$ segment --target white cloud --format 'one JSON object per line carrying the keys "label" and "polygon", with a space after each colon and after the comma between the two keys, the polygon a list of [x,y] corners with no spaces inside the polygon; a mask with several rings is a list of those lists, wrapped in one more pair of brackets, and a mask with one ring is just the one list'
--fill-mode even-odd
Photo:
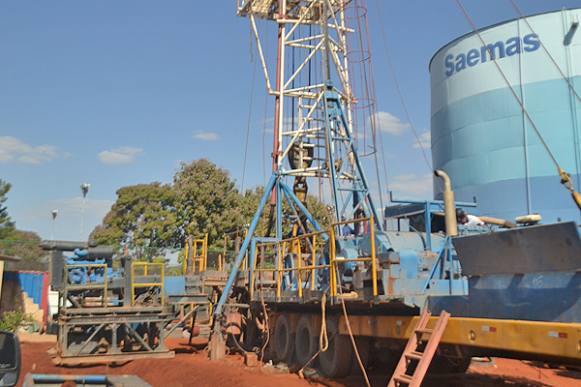
{"label": "white cloud", "polygon": [[198,131],[193,135],[194,139],[195,139],[203,141],[216,141],[220,139],[220,138],[219,134],[215,132],[205,131]]}
{"label": "white cloud", "polygon": [[410,127],[410,124],[402,122],[399,118],[388,112],[380,111],[376,113],[370,118],[370,122],[372,118],[375,120],[376,128],[390,134],[395,135],[401,135],[404,131]]}
{"label": "white cloud", "polygon": [[58,150],[55,146],[43,144],[43,145],[34,146],[26,143],[14,137],[8,136],[0,136],[0,163],[12,163],[38,165],[53,160],[61,156]]}
{"label": "white cloud", "polygon": [[432,197],[433,193],[432,192],[433,187],[432,184],[433,180],[431,174],[425,174],[421,175],[413,174],[396,175],[389,183],[389,188],[393,193],[395,198],[399,198],[403,199],[410,198],[424,198],[428,199]]}
{"label": "white cloud", "polygon": [[110,165],[129,164],[134,162],[138,155],[142,154],[144,149],[132,147],[120,147],[115,149],[107,150],[103,151],[98,154],[99,159],[102,163]]}
{"label": "white cloud", "polygon": [[417,139],[414,141],[413,146],[414,149],[422,149],[420,148],[426,149],[430,149],[431,147],[431,133],[429,131],[422,133],[419,137],[419,143]]}

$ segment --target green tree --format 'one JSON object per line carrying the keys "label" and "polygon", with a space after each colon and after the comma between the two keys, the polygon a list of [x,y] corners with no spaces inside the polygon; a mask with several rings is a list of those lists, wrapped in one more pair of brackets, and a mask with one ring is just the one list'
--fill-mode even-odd
{"label": "green tree", "polygon": [[6,237],[6,235],[10,234],[14,228],[14,224],[11,219],[8,213],[7,207],[4,205],[7,199],[7,195],[11,188],[11,185],[7,182],[0,179],[0,238]]}
{"label": "green tree", "polygon": [[[264,187],[260,186],[252,190],[247,190],[241,200],[241,208],[245,226],[252,221],[264,192]],[[307,195],[306,206],[313,217],[323,229],[327,228],[331,223],[331,214],[325,205],[321,203],[315,196]],[[265,236],[267,231],[270,208],[270,204],[266,204],[257,227],[255,234],[261,236]],[[283,214],[284,222],[283,232],[286,236],[290,230],[290,225],[288,221],[295,214],[285,200],[283,203]],[[276,232],[272,229],[272,233]],[[296,209],[297,213],[300,210]],[[315,231],[311,229],[310,231]]]}
{"label": "green tree", "polygon": [[48,270],[48,256],[47,252],[42,250],[40,246],[41,239],[35,232],[24,231],[16,229],[12,229],[9,234],[0,239],[0,250],[3,254],[20,258],[18,262],[7,262],[7,269],[14,270],[36,270],[43,271]]}
{"label": "green tree", "polygon": [[225,233],[234,230],[243,225],[243,215],[240,207],[241,197],[235,186],[234,182],[227,171],[218,167],[207,159],[200,159],[188,164],[183,163],[174,178],[174,186],[176,201],[177,218],[183,243],[186,236],[200,237],[208,232],[209,244],[219,246]]}
{"label": "green tree", "polygon": [[174,204],[175,197],[171,186],[157,183],[141,184],[121,188],[117,192],[118,197],[108,214],[104,217],[103,223],[92,232],[90,238],[100,244],[112,245],[118,248],[125,245],[138,250],[141,254],[150,257],[158,254],[165,248],[175,246],[177,233],[176,222],[176,212]]}
{"label": "green tree", "polygon": [[[184,163],[174,177],[173,185],[163,185],[159,183],[143,184],[125,187],[117,191],[118,199],[104,219],[103,224],[97,227],[91,235],[91,239],[101,244],[107,244],[119,247],[126,245],[145,252],[144,258],[150,259],[154,256],[163,253],[164,248],[183,247],[187,236],[202,238],[207,232],[211,251],[216,254],[223,251],[224,236],[227,235],[231,246],[236,236],[243,237],[246,228],[253,218],[264,191],[263,187],[247,190],[242,196],[238,191],[233,180],[227,171],[218,167],[204,158],[187,164]],[[326,207],[313,197],[309,196],[306,205],[323,229],[329,225],[331,217]],[[255,234],[262,236],[266,235],[270,210],[268,204],[263,213]],[[290,231],[289,221],[294,213],[286,203],[283,207],[284,218],[286,222],[283,232],[287,235]]]}
{"label": "green tree", "polygon": [[20,258],[20,262],[7,262],[7,269],[16,270],[47,270],[48,262],[45,258],[47,254],[39,246],[41,241],[40,237],[34,232],[29,232],[16,229],[15,225],[9,216],[7,207],[4,205],[7,199],[7,195],[11,188],[10,184],[0,179],[0,253]]}
{"label": "green tree", "polygon": [[306,206],[309,211],[313,217],[319,224],[323,229],[328,229],[332,222],[333,216],[328,206],[319,201],[315,196],[307,195]]}

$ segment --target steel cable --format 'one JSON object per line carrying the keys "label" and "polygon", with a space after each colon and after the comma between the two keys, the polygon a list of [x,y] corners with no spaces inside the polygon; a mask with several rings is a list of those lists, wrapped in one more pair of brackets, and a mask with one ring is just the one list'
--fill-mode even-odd
{"label": "steel cable", "polygon": [[462,6],[461,0],[454,0],[455,2],[484,47],[486,47],[491,59],[504,81],[507,85],[513,96],[519,105],[523,113],[531,125],[550,158],[557,169],[562,170],[555,156],[546,142],[536,124],[532,119],[524,105],[524,104],[512,86],[509,80],[496,59],[492,51],[486,44],[479,30],[463,5]]}
{"label": "steel cable", "polygon": [[257,63],[256,61],[251,61],[254,63],[251,81],[251,88],[249,102],[249,106],[247,123],[247,127],[245,141],[245,147],[243,159],[241,184],[240,193],[244,196],[244,187],[246,172],[246,167],[248,150],[250,130],[251,126],[253,101],[254,94],[256,73]]}
{"label": "steel cable", "polygon": [[[409,124],[415,138],[416,142],[422,153],[425,162],[431,174],[433,170],[432,164],[427,155],[425,148],[422,144],[416,128],[411,119],[411,116],[401,89],[390,54],[387,42],[387,35],[383,23],[379,23],[380,26],[389,70],[393,80],[395,88],[401,103],[406,119]],[[376,6],[380,20],[384,20],[383,19],[380,3],[380,0],[376,0]]]}
{"label": "steel cable", "polygon": [[[578,101],[581,101],[581,98],[575,89],[574,85],[571,82],[569,78],[565,74],[555,59],[548,50],[541,39],[539,37],[539,41],[541,46],[549,58],[560,74],[563,79],[567,84],[569,89],[575,96]],[[538,35],[532,27],[527,19],[523,14],[517,4],[515,0],[508,0],[512,7],[520,18],[524,21],[532,33]]]}
{"label": "steel cable", "polygon": [[491,48],[487,46],[480,32],[472,19],[462,4],[460,0],[454,0],[457,5],[484,47],[486,47],[489,53],[491,59],[520,107],[522,112],[530,124],[542,145],[545,149],[549,157],[555,166],[561,180],[561,184],[571,193],[574,201],[579,209],[581,210],[581,195],[575,191],[574,185],[570,175],[562,168],[545,140],[536,124],[525,107],[523,102],[512,86],[506,75],[498,63]]}

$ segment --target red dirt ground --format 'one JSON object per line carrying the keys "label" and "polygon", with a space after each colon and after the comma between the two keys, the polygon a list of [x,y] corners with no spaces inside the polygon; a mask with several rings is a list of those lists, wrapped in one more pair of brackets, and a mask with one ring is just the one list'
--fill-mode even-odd
{"label": "red dirt ground", "polygon": [[[360,376],[352,376],[344,380],[332,381],[324,379],[304,380],[293,374],[275,372],[273,368],[260,366],[254,368],[244,367],[241,356],[229,356],[224,361],[209,362],[205,351],[188,347],[185,339],[171,339],[167,344],[177,352],[174,359],[157,359],[133,361],[119,366],[57,367],[52,364],[46,351],[55,344],[42,342],[31,342],[25,339],[22,342],[22,354],[23,364],[20,383],[26,373],[77,374],[132,374],[140,377],[154,386],[213,386],[262,387],[281,386],[298,387],[323,385],[336,387],[349,386],[365,386]],[[495,358],[492,363],[483,363],[473,362],[467,375],[452,375],[432,377],[426,381],[425,386],[511,386],[515,387],[532,386],[581,386],[581,372],[543,368],[521,361]],[[389,375],[375,374],[370,377],[374,386],[385,386]]]}

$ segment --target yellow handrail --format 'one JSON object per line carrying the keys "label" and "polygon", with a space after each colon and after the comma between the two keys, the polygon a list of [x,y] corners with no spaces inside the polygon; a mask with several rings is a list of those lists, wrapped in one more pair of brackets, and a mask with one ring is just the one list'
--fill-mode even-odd
{"label": "yellow handrail", "polygon": [[208,234],[206,233],[203,239],[194,239],[188,236],[184,250],[184,259],[182,265],[182,270],[183,274],[196,273],[201,273],[206,271],[207,267],[208,241]]}
{"label": "yellow handrail", "polygon": [[[131,262],[131,281],[130,285],[131,291],[131,305],[134,306],[135,304],[135,289],[140,288],[148,288],[159,287],[160,291],[160,297],[161,305],[164,306],[164,271],[165,267],[164,263],[156,262]],[[148,276],[150,268],[159,267],[160,282],[150,282],[138,283],[135,281],[136,277],[135,271],[136,267],[143,267],[143,276]]]}
{"label": "yellow handrail", "polygon": [[[371,262],[372,291],[375,298],[378,294],[377,277],[377,261],[375,243],[375,225],[373,216],[365,218],[361,218],[337,222],[332,224],[330,231],[331,236],[330,241],[330,259],[332,268],[331,295],[336,296],[337,286],[336,269],[338,263],[351,262]],[[369,221],[369,230],[371,242],[371,257],[346,258],[336,259],[335,230],[336,226],[354,223],[364,223]]]}
{"label": "yellow handrail", "polygon": [[370,233],[371,245],[371,254],[372,282],[373,296],[376,297],[378,296],[377,277],[377,264],[375,244],[375,225],[374,221],[373,216],[371,216],[369,222]]}
{"label": "yellow handrail", "polygon": [[[279,301],[282,295],[284,273],[296,272],[297,277],[296,281],[298,297],[303,297],[304,281],[309,281],[302,276],[306,272],[310,272],[310,290],[315,291],[315,282],[316,270],[329,269],[329,276],[330,296],[336,297],[338,293],[338,284],[337,269],[339,265],[348,262],[369,262],[371,274],[373,297],[378,296],[376,247],[374,217],[355,219],[333,223],[327,231],[314,232],[290,237],[277,241],[263,242],[257,245],[252,270],[249,280],[252,298],[256,286],[255,273],[266,272],[273,272],[274,276],[276,292],[276,297]],[[337,258],[336,241],[342,237],[337,235],[336,226],[354,223],[365,223],[369,223],[369,236],[371,240],[371,247],[370,256],[360,256],[356,258]],[[264,268],[257,264],[259,247],[269,245],[275,246],[275,264],[273,268]],[[317,264],[318,239],[321,234],[329,234],[329,264]],[[303,261],[303,240],[310,241],[310,265]],[[284,258],[290,252],[296,259],[296,266],[288,268],[284,268]]]}

